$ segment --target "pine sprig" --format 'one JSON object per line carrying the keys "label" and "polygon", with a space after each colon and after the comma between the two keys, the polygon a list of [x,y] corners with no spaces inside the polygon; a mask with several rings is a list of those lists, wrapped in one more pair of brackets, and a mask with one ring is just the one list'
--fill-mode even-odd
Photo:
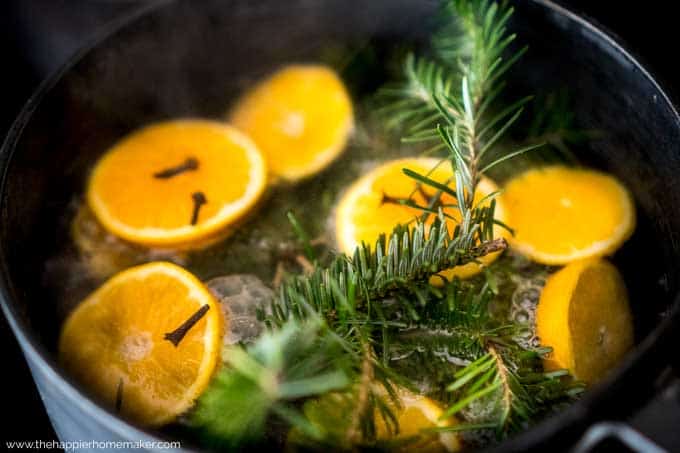
{"label": "pine sprig", "polygon": [[[504,135],[518,120],[529,97],[520,99],[497,112],[490,107],[498,98],[504,87],[501,78],[527,49],[522,48],[504,58],[516,36],[506,34],[506,26],[513,10],[505,4],[486,1],[451,0],[445,4],[447,26],[432,40],[438,60],[417,59],[411,55],[406,59],[404,67],[405,82],[398,88],[390,87],[382,94],[392,101],[381,112],[391,114],[409,134],[408,141],[438,141],[433,150],[446,149],[453,170],[456,190],[457,207],[462,216],[479,206],[473,203],[476,187],[483,173],[508,160],[542,145],[534,144],[499,153],[494,150]],[[500,434],[516,430],[552,404],[570,394],[567,388],[570,384],[559,379],[566,372],[541,374],[540,354],[530,351],[531,361],[524,359],[527,352],[508,335],[507,326],[483,325],[490,320],[481,308],[481,323],[476,329],[456,318],[461,309],[451,310],[448,318],[455,326],[453,330],[463,330],[466,338],[475,340],[478,355],[473,362],[458,372],[448,389],[455,393],[453,403],[443,416],[450,416],[474,403],[484,399],[497,406],[495,419],[483,422],[492,422]],[[405,170],[419,184],[426,184],[445,194],[447,189],[418,174]],[[441,322],[448,317],[440,311],[423,317]],[[410,112],[399,114],[393,113],[405,106]],[[532,375],[531,387],[527,384],[526,375]],[[532,397],[537,394],[544,395],[540,401]],[[427,306],[442,307],[435,303]],[[482,290],[481,297],[489,293]],[[473,307],[484,306],[478,302]]]}
{"label": "pine sprig", "polygon": [[323,316],[332,327],[344,326],[346,330],[352,327],[360,311],[371,317],[371,302],[384,299],[404,290],[416,293],[426,287],[431,276],[446,269],[472,262],[485,255],[503,250],[508,246],[504,239],[489,239],[488,234],[494,223],[494,210],[485,208],[469,212],[451,233],[442,212],[429,227],[419,221],[413,228],[397,227],[388,240],[382,234],[373,247],[366,244],[358,246],[352,258],[340,255],[328,267],[317,267],[310,276],[296,276],[281,286],[279,296],[272,305],[272,314],[264,320],[271,326],[281,325],[289,319],[304,319],[310,316]]}
{"label": "pine sprig", "polygon": [[[527,50],[526,46],[512,53],[506,59],[503,54],[515,40],[517,35],[507,33],[506,28],[513,11],[506,1],[496,2],[485,0],[474,1],[464,0],[452,0],[443,3],[443,25],[433,38],[433,47],[438,58],[442,63],[458,70],[462,78],[468,78],[471,97],[475,103],[482,103],[482,98],[502,88],[498,83],[501,78]],[[490,96],[491,102],[496,96]]]}
{"label": "pine sprig", "polygon": [[404,64],[405,81],[399,85],[388,87],[380,93],[387,102],[379,112],[388,119],[388,125],[397,125],[407,132],[407,142],[436,142],[427,152],[446,150],[454,170],[456,187],[465,193],[464,200],[459,200],[458,207],[463,210],[470,207],[477,184],[482,174],[504,161],[530,151],[543,144],[533,144],[503,153],[500,157],[487,158],[503,136],[518,119],[530,97],[520,99],[501,110],[494,112],[490,107],[505,87],[501,78],[526,51],[525,47],[505,56],[516,36],[506,34],[506,24],[513,10],[505,4],[486,1],[450,0],[444,6],[446,27],[432,40],[438,60],[408,56]]}
{"label": "pine sprig", "polygon": [[512,342],[495,343],[491,341],[486,347],[487,351],[470,364],[455,374],[454,379],[446,389],[454,393],[454,402],[446,411],[444,416],[455,415],[479,401],[484,401],[491,409],[484,420],[477,420],[494,427],[499,437],[525,428],[529,424],[553,410],[556,406],[572,402],[584,389],[583,384],[569,379],[567,370],[544,372],[541,359],[550,350],[544,349],[527,350]]}

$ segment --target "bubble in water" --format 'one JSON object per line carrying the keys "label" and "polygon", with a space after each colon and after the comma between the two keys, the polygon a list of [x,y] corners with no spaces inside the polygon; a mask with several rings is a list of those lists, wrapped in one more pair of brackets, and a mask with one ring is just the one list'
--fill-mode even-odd
{"label": "bubble in water", "polygon": [[169,250],[153,249],[134,245],[125,241],[110,233],[101,225],[85,202],[79,202],[76,213],[71,225],[71,232],[74,243],[78,251],[80,264],[86,269],[86,274],[78,274],[77,278],[93,278],[101,280],[132,266],[143,263],[160,260],[167,260],[183,266],[187,263],[185,254],[177,251]]}
{"label": "bubble in water", "polygon": [[465,408],[461,412],[466,420],[472,423],[483,423],[497,418],[499,407],[498,403],[500,398],[502,397],[502,391],[500,388],[487,395],[476,399],[475,399]]}
{"label": "bubble in water", "polygon": [[515,321],[519,322],[520,323],[525,324],[529,322],[531,318],[531,316],[529,312],[520,308],[520,309],[516,310],[514,317]]}
{"label": "bubble in water", "polygon": [[448,347],[439,347],[437,348],[433,348],[432,352],[434,356],[439,358],[447,362],[460,367],[465,367],[471,363],[469,360],[465,359],[451,353]]}
{"label": "bubble in water", "polygon": [[207,286],[220,303],[227,320],[227,329],[223,341],[224,345],[232,345],[240,342],[249,343],[259,336],[264,327],[264,323],[257,319],[257,310],[262,309],[268,311],[270,302],[274,296],[274,292],[257,277],[250,274],[237,274],[213,278],[207,282]]}
{"label": "bubble in water", "polygon": [[544,276],[540,275],[522,276],[517,275],[512,279],[517,286],[511,297],[511,303],[509,316],[511,320],[525,328],[520,329],[515,338],[518,343],[525,347],[536,347],[540,344],[535,334],[535,323],[536,309],[545,280]]}

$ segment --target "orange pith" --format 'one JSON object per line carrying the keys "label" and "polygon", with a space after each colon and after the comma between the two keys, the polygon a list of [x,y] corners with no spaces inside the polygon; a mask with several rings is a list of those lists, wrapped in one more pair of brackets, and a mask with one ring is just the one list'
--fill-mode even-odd
{"label": "orange pith", "polygon": [[[64,323],[59,343],[59,361],[73,378],[112,410],[119,410],[122,416],[142,425],[157,426],[171,421],[178,415],[186,411],[207,386],[219,360],[223,323],[221,311],[212,295],[194,276],[176,265],[164,262],[155,262],[131,268],[114,276],[79,305]],[[208,309],[199,321],[194,324],[176,346],[165,338],[165,334],[173,332],[202,307],[207,305]]]}
{"label": "orange pith", "polygon": [[615,266],[600,258],[591,258],[569,264],[549,277],[543,290],[537,307],[536,318],[536,332],[542,344],[554,348],[545,364],[547,369],[557,369],[566,368],[578,379],[590,383],[599,380],[613,367],[619,363],[625,353],[633,346],[633,326],[626,288],[622,278]]}
{"label": "orange pith", "polygon": [[[119,142],[102,157],[92,172],[87,189],[87,202],[101,224],[114,234],[128,241],[152,247],[183,248],[219,235],[225,228],[240,218],[257,202],[266,185],[266,166],[261,154],[253,143],[235,128],[216,122],[204,120],[177,120],[151,125],[134,132]],[[193,160],[197,167],[163,178],[156,176],[164,171],[180,167],[189,160]],[[201,205],[194,223],[193,219],[196,202],[193,197],[198,193],[202,193],[206,202]]]}
{"label": "orange pith", "polygon": [[353,117],[351,101],[341,80],[330,68],[316,65],[291,65],[280,70],[257,85],[240,100],[231,113],[229,121],[252,138],[265,155],[272,177],[295,180],[314,174],[329,164],[343,151],[353,124]]}
{"label": "orange pith", "polygon": [[[385,202],[386,198],[407,198],[413,193],[412,199],[420,205],[427,205],[427,198],[434,196],[436,190],[423,185],[422,190],[414,192],[416,185],[415,180],[405,175],[401,169],[407,168],[424,175],[436,168],[428,177],[438,182],[447,184],[455,190],[455,183],[451,181],[453,174],[449,163],[433,158],[407,158],[390,161],[381,165],[360,178],[349,188],[340,201],[336,214],[336,237],[341,252],[351,255],[361,242],[373,245],[381,233],[389,234],[397,224],[407,224],[423,213],[419,209],[394,203]],[[449,279],[455,276],[466,278],[478,273],[482,267],[476,263],[470,263],[441,273]],[[478,185],[475,201],[479,201],[485,196],[497,190],[495,184],[487,178],[483,178]],[[459,211],[454,206],[445,211],[453,218],[446,220],[451,232],[460,220]],[[487,266],[500,255],[495,253],[480,258],[480,262]],[[497,203],[495,214],[496,219],[504,220],[504,209],[501,203]],[[449,195],[443,194],[440,199],[442,204],[448,205],[455,204],[456,200]],[[501,227],[494,227],[494,237],[504,237],[506,233]],[[435,217],[429,216],[428,223],[433,221]]]}
{"label": "orange pith", "polygon": [[508,183],[502,196],[508,213],[508,223],[516,232],[510,239],[512,247],[536,261],[545,264],[564,264],[579,259],[612,254],[632,233],[635,226],[635,212],[632,200],[625,188],[614,177],[593,170],[558,166],[552,166],[528,171],[515,177]]}

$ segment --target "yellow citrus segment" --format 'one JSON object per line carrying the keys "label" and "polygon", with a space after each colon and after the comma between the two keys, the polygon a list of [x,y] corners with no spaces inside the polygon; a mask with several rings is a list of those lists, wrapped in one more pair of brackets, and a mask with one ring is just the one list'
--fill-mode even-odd
{"label": "yellow citrus segment", "polygon": [[342,152],[353,126],[353,117],[351,100],[341,80],[330,68],[316,65],[291,65],[280,70],[257,85],[240,100],[231,113],[229,121],[250,136],[266,156],[271,175],[289,180],[295,180],[311,175],[324,168]]}
{"label": "yellow citrus segment", "polygon": [[[421,210],[396,203],[389,202],[389,199],[407,198],[413,194],[413,199],[420,205],[426,205],[429,198],[435,195],[436,190],[423,185],[422,190],[416,190],[416,181],[403,173],[403,169],[407,168],[424,175],[436,168],[428,177],[442,184],[447,184],[455,190],[455,183],[451,182],[453,175],[450,165],[435,158],[407,158],[387,162],[360,178],[349,188],[340,201],[336,213],[336,238],[341,251],[350,255],[361,242],[373,245],[381,233],[389,234],[397,224],[406,224],[422,214]],[[466,278],[478,273],[482,268],[476,262],[445,271],[441,274],[450,279],[454,276]],[[496,191],[496,186],[489,178],[482,178],[477,188],[476,201]],[[460,220],[459,210],[453,207],[445,211],[453,218],[448,221],[450,232]],[[501,202],[497,202],[495,217],[503,222],[506,214]],[[499,253],[493,253],[479,259],[485,266],[496,260]],[[456,203],[456,199],[444,193],[441,198],[442,203],[448,205]],[[495,226],[494,233],[495,237],[502,237],[506,235],[505,230]]]}
{"label": "yellow citrus segment", "polygon": [[556,265],[565,264],[574,260],[611,254],[632,234],[635,226],[635,209],[629,193],[615,178],[598,171],[560,166],[552,166],[528,171],[515,177],[507,184],[503,197],[508,214],[508,223],[515,231],[515,236],[509,239],[515,249],[540,263]]}
{"label": "yellow citrus segment", "polygon": [[442,432],[438,434],[427,434],[427,430],[436,427],[445,427],[455,425],[458,421],[453,417],[440,421],[443,411],[436,402],[427,397],[402,390],[399,394],[401,408],[392,408],[399,424],[399,432],[395,435],[380,415],[376,414],[375,419],[376,435],[377,439],[382,440],[393,438],[409,438],[420,435],[424,436],[414,443],[408,443],[398,450],[402,451],[437,452],[453,452],[461,450],[461,444],[458,436],[452,432]]}
{"label": "yellow citrus segment", "polygon": [[[412,451],[425,452],[453,452],[461,450],[461,440],[456,432],[434,432],[432,428],[453,426],[459,423],[455,416],[440,420],[444,412],[436,402],[425,396],[415,394],[402,388],[396,388],[398,403],[397,405],[382,387],[378,391],[381,398],[389,407],[391,413],[396,419],[399,431],[390,417],[387,422],[378,409],[374,411],[375,437],[377,446],[392,451],[408,452]],[[331,393],[306,402],[303,408],[304,414],[311,423],[331,438],[337,439],[337,450],[350,450],[352,437],[359,434],[360,427],[353,426],[356,415],[355,398],[349,394]],[[286,451],[308,451],[302,447],[311,441],[300,430],[293,428],[288,435]]]}
{"label": "yellow citrus segment", "polygon": [[[158,426],[171,421],[190,407],[195,399],[205,390],[219,360],[223,322],[220,308],[205,286],[191,274],[180,267],[166,262],[155,262],[131,268],[116,275],[93,293],[73,311],[64,324],[59,341],[59,361],[74,379],[95,395],[105,404],[121,413],[124,417],[145,426]],[[176,345],[164,336],[175,331],[200,310],[204,315],[190,327]]]}
{"label": "yellow citrus segment", "polygon": [[92,172],[87,189],[87,202],[101,224],[114,234],[128,241],[152,247],[185,248],[193,244],[202,244],[206,240],[220,235],[222,231],[246,213],[260,198],[266,185],[266,166],[262,155],[250,139],[231,126],[207,120],[177,120],[152,125],[135,132],[120,141],[101,158]]}
{"label": "yellow citrus segment", "polygon": [[632,347],[634,338],[632,319],[625,285],[621,276],[615,266],[600,258],[592,258],[571,263],[548,278],[538,304],[536,316],[536,331],[542,344],[554,348],[546,364],[547,369],[567,368],[578,379],[590,383],[602,378],[608,370],[617,365],[625,353]]}

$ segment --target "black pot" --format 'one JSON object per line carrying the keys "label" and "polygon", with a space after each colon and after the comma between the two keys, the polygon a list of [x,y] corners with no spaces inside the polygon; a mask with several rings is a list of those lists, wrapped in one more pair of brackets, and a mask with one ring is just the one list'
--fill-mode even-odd
{"label": "black pot", "polygon": [[[183,1],[159,3],[113,27],[46,82],[29,101],[10,132],[0,154],[1,182],[0,251],[2,307],[24,352],[56,430],[62,440],[153,440],[164,434],[140,431],[103,409],[73,386],[55,363],[54,354],[60,319],[64,316],[54,301],[71,291],[68,275],[60,282],[45,277],[56,250],[61,250],[68,241],[67,229],[73,196],[82,192],[89,167],[112,143],[129,131],[150,122],[175,117],[197,116],[220,118],[246,80],[264,75],[286,62],[317,61],[322,50],[339,42],[359,48],[368,41],[375,45],[378,59],[399,41],[425,42],[436,1],[277,0]],[[624,418],[654,391],[653,381],[671,358],[677,359],[680,275],[680,117],[663,91],[646,70],[616,42],[593,25],[546,0],[518,1],[512,27],[531,50],[513,71],[510,90],[520,93],[541,92],[568,87],[579,127],[603,132],[577,151],[583,159],[618,176],[634,193],[640,220],[637,234],[615,258],[629,285],[636,324],[637,347],[618,368],[571,407],[497,447],[503,451],[567,447],[595,420]],[[348,65],[343,73],[355,96],[372,92],[387,76],[372,54],[360,65]]]}

